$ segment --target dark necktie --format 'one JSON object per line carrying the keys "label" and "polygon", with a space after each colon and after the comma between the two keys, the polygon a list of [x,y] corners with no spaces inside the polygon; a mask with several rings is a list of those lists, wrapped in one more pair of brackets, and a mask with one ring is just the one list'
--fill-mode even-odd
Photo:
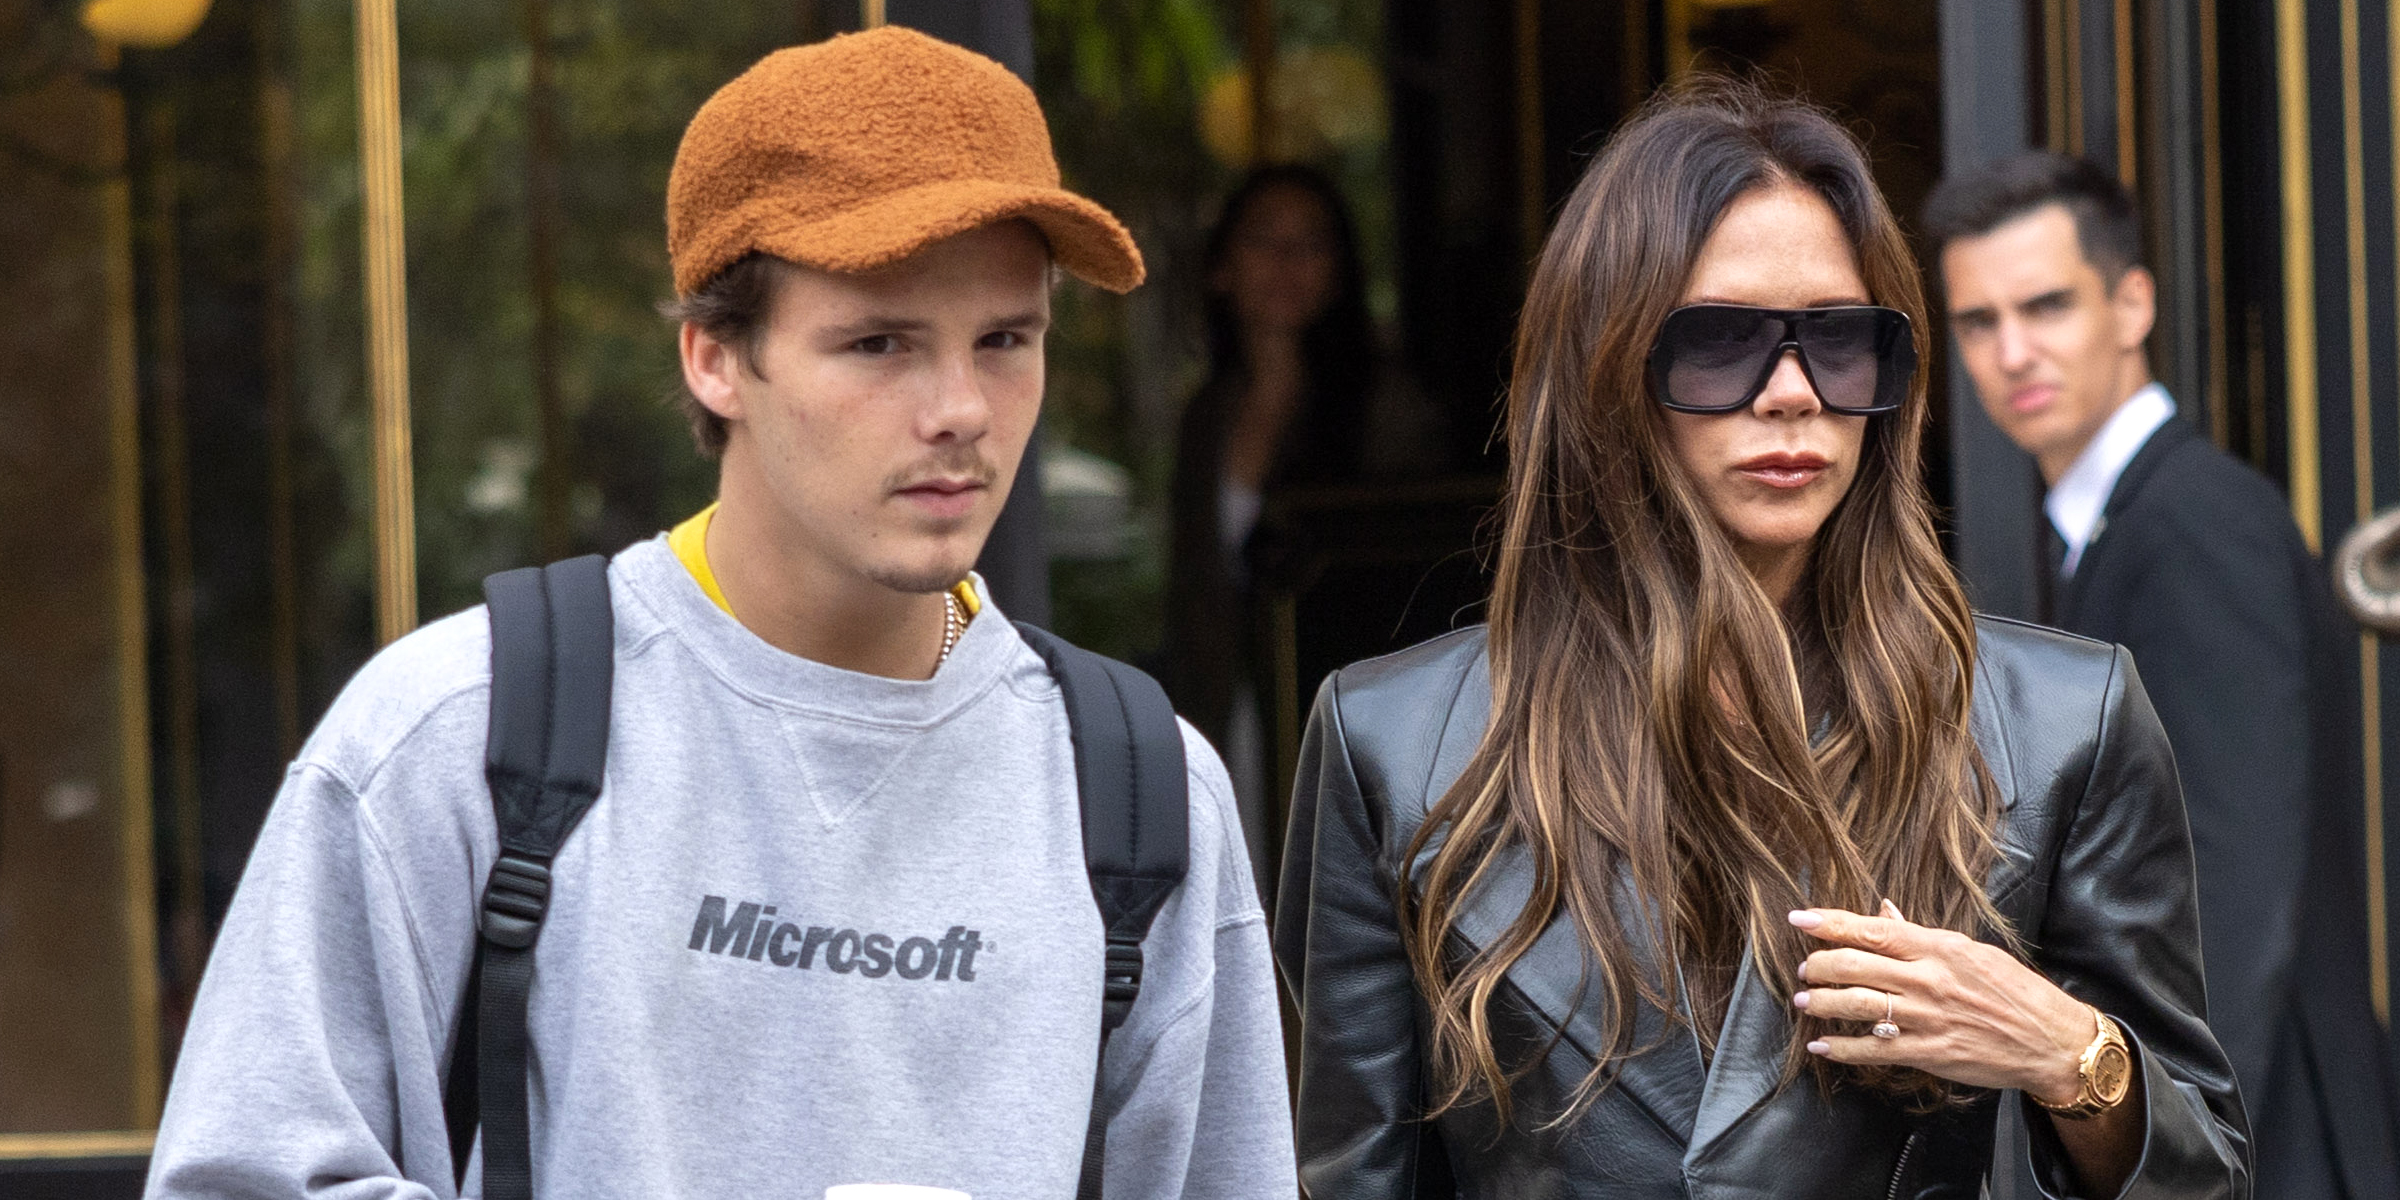
{"label": "dark necktie", "polygon": [[2058,625],[2066,618],[2066,598],[2070,577],[2065,567],[2067,544],[2055,527],[2046,517],[2040,522],[2043,548],[2040,561],[2041,579],[2042,623]]}

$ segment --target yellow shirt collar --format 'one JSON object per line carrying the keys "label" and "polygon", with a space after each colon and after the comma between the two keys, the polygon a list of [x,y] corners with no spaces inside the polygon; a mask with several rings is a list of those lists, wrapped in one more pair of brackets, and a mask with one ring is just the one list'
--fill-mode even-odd
{"label": "yellow shirt collar", "polygon": [[[713,603],[730,617],[734,614],[717,581],[707,557],[706,533],[719,505],[714,502],[673,528],[668,535],[670,549]],[[961,581],[951,589],[969,620],[980,613],[981,601],[971,579]]]}

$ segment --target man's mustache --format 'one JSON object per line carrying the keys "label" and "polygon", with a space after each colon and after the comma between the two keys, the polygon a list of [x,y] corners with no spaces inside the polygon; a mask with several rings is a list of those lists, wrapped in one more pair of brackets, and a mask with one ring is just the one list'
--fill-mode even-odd
{"label": "man's mustache", "polygon": [[931,458],[894,473],[886,479],[886,492],[895,492],[936,482],[966,479],[979,486],[990,486],[998,479],[999,470],[972,447],[958,447],[937,454]]}

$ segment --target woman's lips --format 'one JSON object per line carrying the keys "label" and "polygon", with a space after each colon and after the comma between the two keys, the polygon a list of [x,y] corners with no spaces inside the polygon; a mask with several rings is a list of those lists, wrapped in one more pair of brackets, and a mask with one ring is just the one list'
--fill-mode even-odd
{"label": "woman's lips", "polygon": [[1736,465],[1735,470],[1745,477],[1770,487],[1781,489],[1797,489],[1814,482],[1831,465],[1828,459],[1812,453],[1772,453],[1751,458]]}

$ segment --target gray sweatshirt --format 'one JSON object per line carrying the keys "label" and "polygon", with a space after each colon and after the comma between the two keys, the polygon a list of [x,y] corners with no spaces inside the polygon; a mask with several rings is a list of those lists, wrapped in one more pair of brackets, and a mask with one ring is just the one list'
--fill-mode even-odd
{"label": "gray sweatshirt", "polygon": [[[1091,1101],[1104,938],[1085,872],[1066,711],[1044,664],[990,606],[931,681],[899,681],[838,670],[774,650],[712,604],[660,538],[621,553],[610,569],[617,619],[615,692],[605,790],[554,863],[553,904],[538,945],[530,1003],[531,1137],[537,1191],[552,1197],[790,1197],[817,1200],[836,1183],[889,1182],[950,1187],[982,1200],[1060,1200],[1073,1196]],[[455,1190],[440,1095],[496,835],[482,768],[488,706],[488,622],[480,608],[429,625],[383,651],[352,680],[291,767],[249,863],[203,980],[166,1105],[148,1182],[151,1197],[450,1197]],[[1107,1054],[1108,1197],[1289,1197],[1296,1195],[1280,1034],[1265,931],[1222,766],[1189,726],[1190,874],[1151,927],[1141,996]],[[465,1193],[480,1192],[478,1149]]]}

